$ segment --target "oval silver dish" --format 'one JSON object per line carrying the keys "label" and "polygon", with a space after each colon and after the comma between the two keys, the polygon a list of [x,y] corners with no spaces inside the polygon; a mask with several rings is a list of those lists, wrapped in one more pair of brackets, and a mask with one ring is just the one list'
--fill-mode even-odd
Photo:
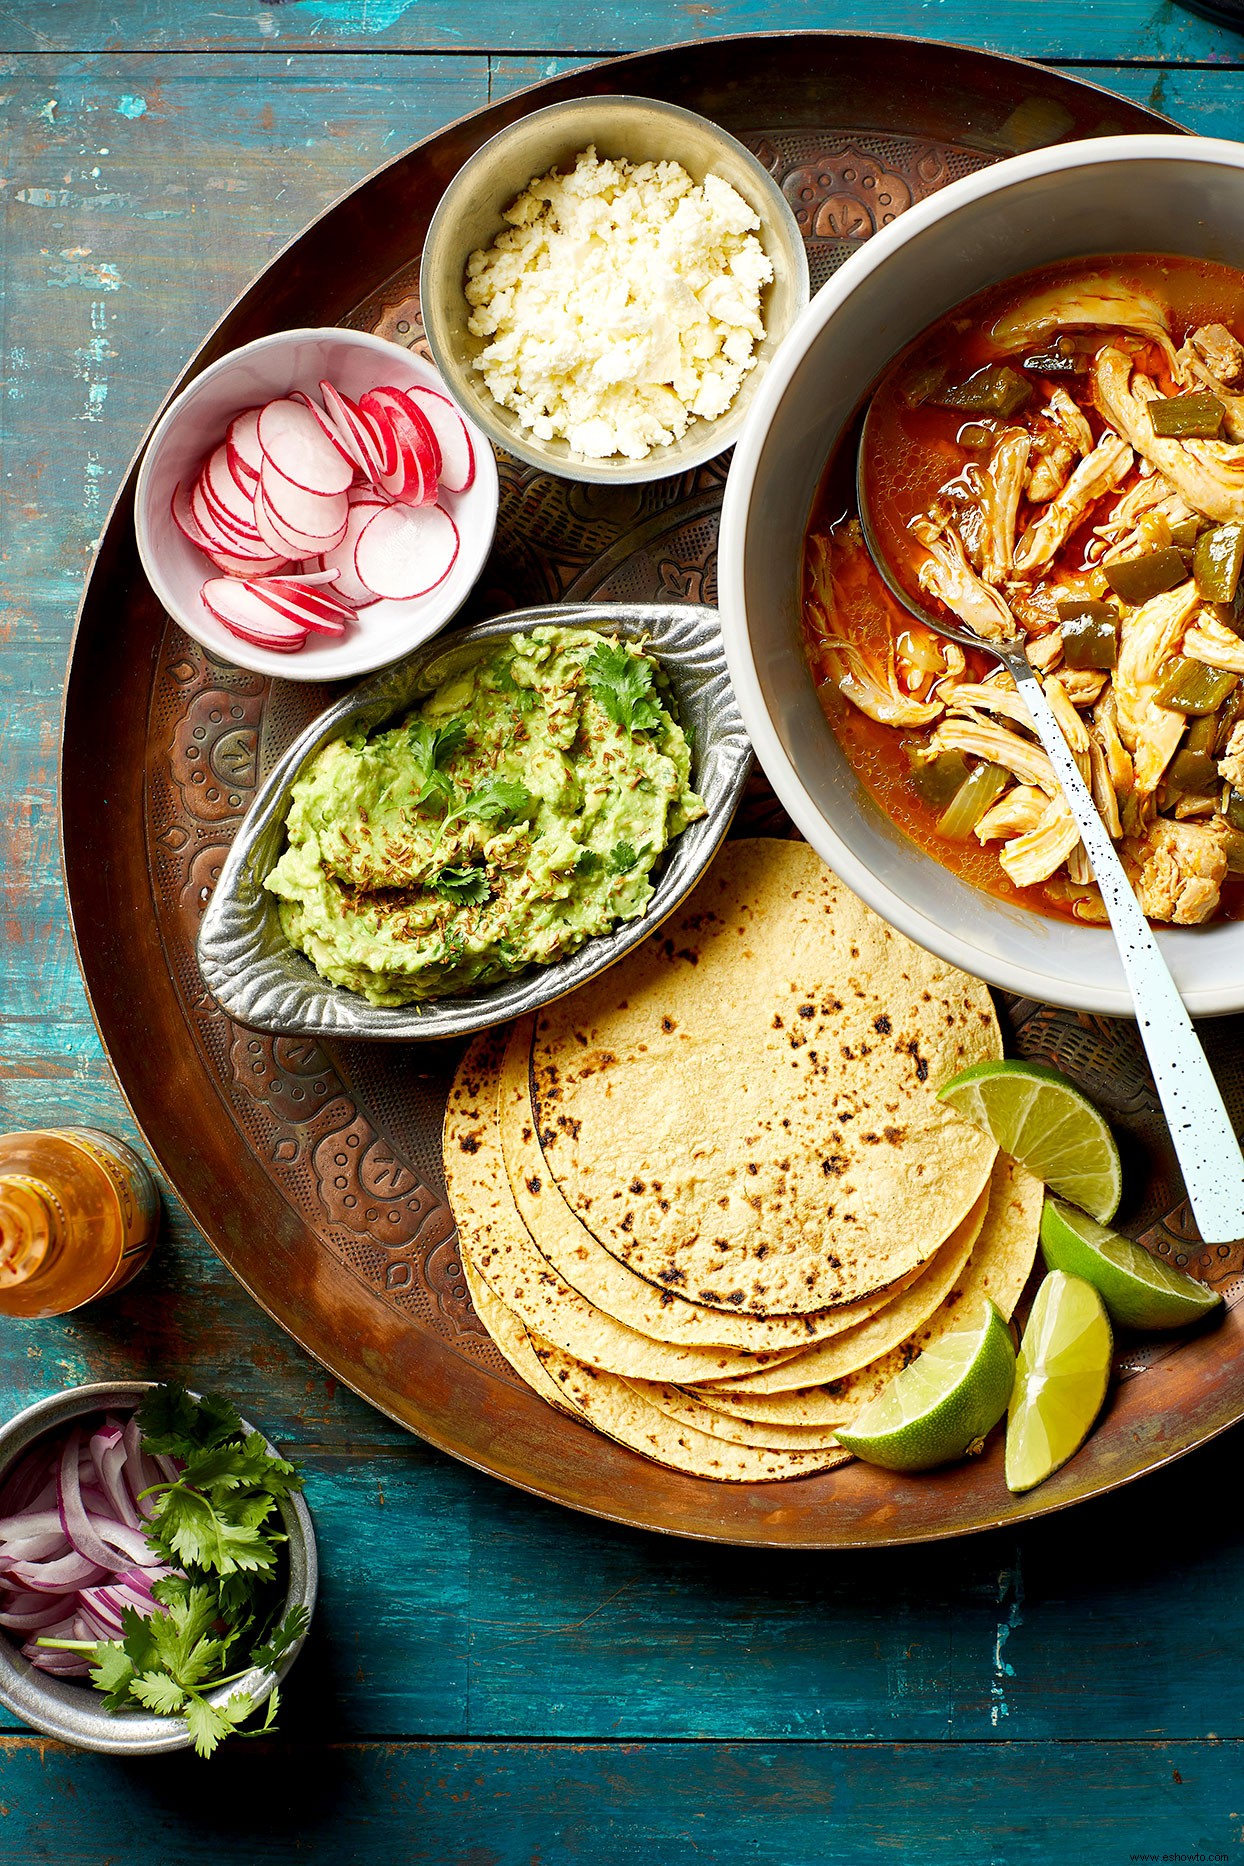
{"label": "oval silver dish", "polygon": [[[197,950],[205,985],[229,1018],[268,1033],[409,1042],[465,1036],[543,1006],[572,990],[637,946],[680,904],[706,869],[728,828],[751,766],[750,744],[730,685],[717,611],[687,604],[592,604],[529,608],[440,637],[367,681],[329,708],[290,746],[259,791],[236,836],[201,924]],[[708,811],[674,840],[657,875],[647,914],[586,942],[576,953],[549,966],[534,968],[470,994],[396,1008],[374,1006],[350,990],[327,983],[284,936],[275,899],[262,884],[281,854],[292,785],[325,743],[345,732],[371,732],[410,707],[494,640],[544,624],[583,628],[649,641],[673,689],[679,714],[692,736],[692,779]]]}

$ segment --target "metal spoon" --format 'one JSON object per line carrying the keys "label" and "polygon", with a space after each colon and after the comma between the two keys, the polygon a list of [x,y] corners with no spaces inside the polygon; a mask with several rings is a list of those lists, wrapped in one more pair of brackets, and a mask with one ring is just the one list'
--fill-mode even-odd
{"label": "metal spoon", "polygon": [[1244,1159],[1220,1092],[1186,1008],[1061,729],[1018,637],[1014,642],[993,642],[928,610],[907,591],[889,561],[872,522],[865,467],[872,407],[862,427],[856,466],[856,487],[859,516],[868,553],[890,592],[909,614],[939,635],[995,657],[1011,674],[1072,811],[1106,908],[1132,996],[1136,1018],[1201,1237],[1207,1243],[1233,1242],[1244,1236]]}

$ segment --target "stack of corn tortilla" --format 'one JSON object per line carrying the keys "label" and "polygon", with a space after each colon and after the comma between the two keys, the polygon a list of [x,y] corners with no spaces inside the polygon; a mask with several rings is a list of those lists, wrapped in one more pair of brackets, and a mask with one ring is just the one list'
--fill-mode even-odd
{"label": "stack of corn tortilla", "polygon": [[510,1365],[544,1398],[658,1462],[701,1477],[753,1482],[812,1474],[847,1459],[834,1436],[906,1363],[987,1295],[1010,1317],[1034,1258],[1043,1188],[935,1098],[938,1085],[969,1064],[1001,1056],[1000,1034],[987,988],[908,942],[859,902],[804,843],[752,839],[728,844],[682,910],[625,961],[538,1015],[475,1039],[459,1067],[445,1118],[445,1166],[466,1277],[479,1316]]}

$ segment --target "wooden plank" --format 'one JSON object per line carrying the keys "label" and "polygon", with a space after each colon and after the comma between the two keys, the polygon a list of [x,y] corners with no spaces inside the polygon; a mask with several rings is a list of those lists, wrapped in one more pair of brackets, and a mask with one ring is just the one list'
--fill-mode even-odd
{"label": "wooden plank", "polygon": [[933,9],[917,0],[840,0],[829,16],[817,0],[720,0],[711,7],[684,0],[672,7],[657,0],[591,0],[510,0],[502,7],[472,0],[434,8],[415,0],[285,0],[285,4],[206,9],[195,0],[45,0],[38,6],[11,6],[0,15],[0,49],[20,52],[150,50],[182,52],[235,48],[273,53],[373,50],[456,53],[482,50],[603,54],[725,34],[833,26],[947,39],[1047,59],[1154,62],[1173,60],[1239,61],[1239,39],[1172,5],[1150,6],[1146,0],[1095,0],[1090,8],[1065,0],[1037,6],[974,6],[970,0],[943,0]]}
{"label": "wooden plank", "polygon": [[366,1746],[327,1746],[308,1733],[307,1742],[234,1743],[212,1760],[209,1780],[194,1757],[167,1757],[138,1769],[25,1738],[0,1741],[0,1793],[5,1831],[21,1844],[21,1866],[168,1866],[217,1866],[225,1859],[263,1866],[305,1857],[351,1866],[387,1859],[409,1866],[670,1866],[688,1859],[753,1866],[875,1866],[911,1859],[925,1866],[1051,1866],[1051,1861],[1238,1860],[1239,1746],[1221,1744],[944,1746],[679,1744],[579,1746],[388,1743]]}

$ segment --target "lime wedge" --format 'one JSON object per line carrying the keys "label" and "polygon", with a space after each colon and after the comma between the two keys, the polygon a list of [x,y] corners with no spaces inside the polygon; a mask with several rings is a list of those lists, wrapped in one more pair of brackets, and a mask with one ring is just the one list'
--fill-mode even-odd
{"label": "lime wedge", "polygon": [[1063,1074],[1042,1064],[1005,1060],[980,1063],[960,1072],[938,1090],[939,1098],[991,1136],[998,1146],[1054,1191],[1104,1223],[1116,1212],[1122,1187],[1119,1154],[1108,1124],[1083,1094]]}
{"label": "lime wedge", "polygon": [[1221,1305],[1222,1298],[1203,1283],[1060,1200],[1047,1197],[1041,1219],[1041,1246],[1047,1267],[1087,1280],[1100,1293],[1114,1322],[1137,1329],[1169,1329],[1186,1325]]}
{"label": "lime wedge", "polygon": [[1074,1454],[1086,1438],[1101,1407],[1109,1378],[1112,1338],[1107,1312],[1098,1291],[1086,1280],[1055,1269],[1042,1281],[1021,1342],[1008,1416],[1005,1462],[1006,1483],[1013,1493],[1025,1492],[1044,1481]]}
{"label": "lime wedge", "polygon": [[849,1428],[837,1432],[838,1442],[865,1461],[898,1471],[919,1471],[957,1459],[988,1432],[1005,1411],[1014,1380],[1015,1352],[1009,1328],[995,1305],[986,1299],[964,1326],[937,1339],[862,1409]]}

